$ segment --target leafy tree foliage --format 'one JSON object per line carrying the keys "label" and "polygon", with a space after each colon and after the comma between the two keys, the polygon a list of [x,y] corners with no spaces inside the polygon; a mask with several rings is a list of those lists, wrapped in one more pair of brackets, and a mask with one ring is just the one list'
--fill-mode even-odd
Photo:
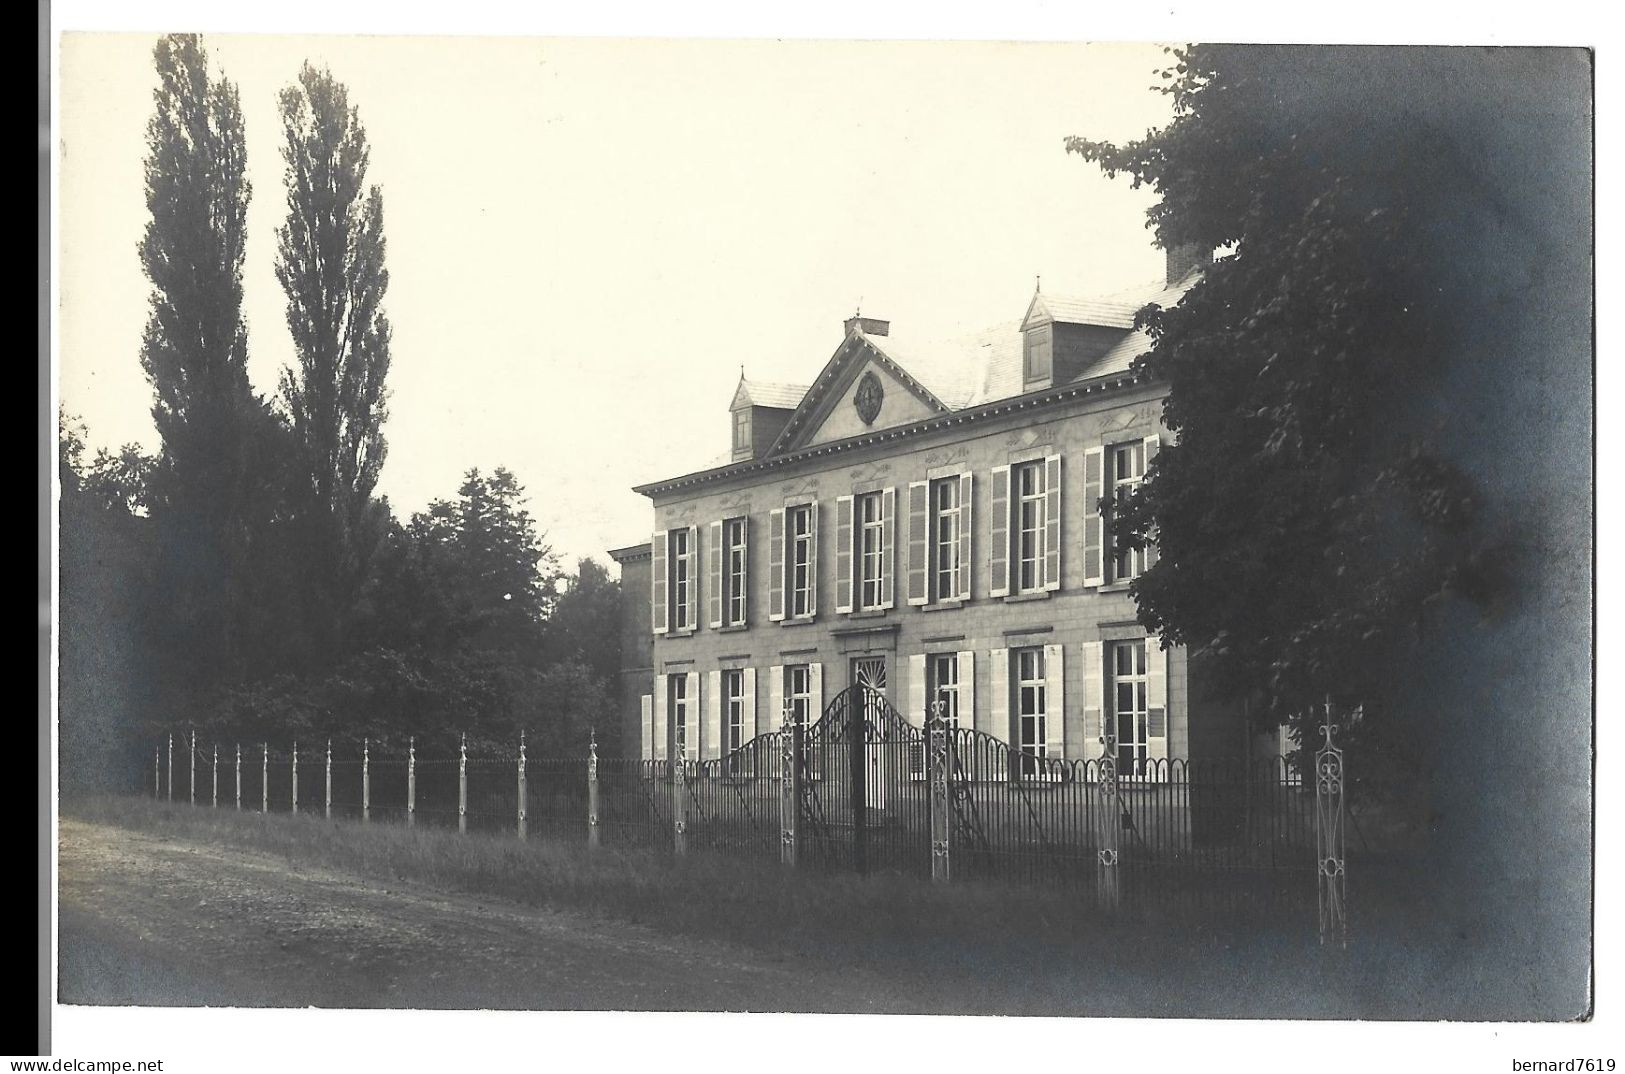
{"label": "leafy tree foliage", "polygon": [[326,650],[338,648],[372,553],[386,528],[385,513],[372,497],[387,451],[381,427],[387,415],[385,382],[390,364],[390,325],[381,305],[390,279],[385,263],[382,192],[366,185],[369,153],[365,130],[343,84],[307,63],[280,99],[289,212],[278,234],[277,276],[287,297],[287,321],[295,346],[297,368],[284,371],[280,389],[308,479],[311,565],[320,585],[311,593],[310,628]]}
{"label": "leafy tree foliage", "polygon": [[[1330,697],[1340,708],[1364,707],[1360,733],[1372,740],[1403,736],[1401,721],[1421,718],[1405,668],[1430,622],[1466,629],[1454,609],[1475,608],[1481,624],[1505,613],[1519,594],[1512,581],[1532,540],[1530,512],[1506,493],[1536,483],[1508,474],[1508,455],[1489,446],[1504,438],[1506,379],[1525,375],[1506,341],[1525,337],[1543,295],[1533,284],[1555,271],[1568,236],[1556,213],[1531,212],[1527,195],[1549,169],[1576,166],[1560,154],[1575,117],[1556,115],[1528,56],[1461,50],[1270,48],[1202,45],[1176,51],[1162,79],[1175,107],[1171,124],[1125,146],[1070,137],[1066,150],[1160,194],[1148,220],[1163,247],[1191,244],[1222,253],[1178,306],[1141,312],[1153,344],[1135,368],[1168,385],[1163,421],[1173,433],[1137,494],[1105,509],[1118,539],[1139,545],[1155,534],[1161,558],[1131,586],[1143,623],[1191,649],[1194,662],[1232,691],[1262,697],[1272,718],[1284,719]],[[1534,473],[1543,457],[1520,456]]]}

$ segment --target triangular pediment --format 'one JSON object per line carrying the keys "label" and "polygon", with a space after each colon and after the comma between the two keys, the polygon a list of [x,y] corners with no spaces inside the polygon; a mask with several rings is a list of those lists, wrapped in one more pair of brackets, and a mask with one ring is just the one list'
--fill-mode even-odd
{"label": "triangular pediment", "polygon": [[1045,302],[1041,293],[1035,292],[1021,325],[1021,331],[1026,331],[1036,326],[1053,322],[1053,316]]}
{"label": "triangular pediment", "polygon": [[842,343],[808,392],[768,454],[782,454],[817,444],[840,440],[885,428],[904,425],[947,412],[948,407],[860,332],[854,332]]}

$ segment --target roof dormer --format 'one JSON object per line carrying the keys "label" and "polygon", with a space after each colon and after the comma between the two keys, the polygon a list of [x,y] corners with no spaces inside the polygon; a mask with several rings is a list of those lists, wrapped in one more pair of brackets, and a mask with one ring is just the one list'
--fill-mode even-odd
{"label": "roof dormer", "polygon": [[736,462],[758,458],[765,454],[781,433],[808,390],[803,386],[747,380],[742,374],[730,410],[731,459]]}

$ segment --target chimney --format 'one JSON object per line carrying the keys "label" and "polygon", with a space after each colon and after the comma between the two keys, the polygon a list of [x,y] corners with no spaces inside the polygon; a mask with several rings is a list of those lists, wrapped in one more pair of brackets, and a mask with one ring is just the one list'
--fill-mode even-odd
{"label": "chimney", "polygon": [[844,330],[846,335],[851,335],[855,327],[861,330],[865,335],[884,337],[888,335],[889,321],[856,315],[844,321]]}
{"label": "chimney", "polygon": [[1166,248],[1166,272],[1165,285],[1171,287],[1177,284],[1194,268],[1212,263],[1212,251],[1194,243],[1183,243]]}

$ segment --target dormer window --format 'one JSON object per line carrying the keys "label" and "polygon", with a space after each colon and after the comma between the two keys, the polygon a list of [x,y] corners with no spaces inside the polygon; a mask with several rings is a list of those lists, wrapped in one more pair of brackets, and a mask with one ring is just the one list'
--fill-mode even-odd
{"label": "dormer window", "polygon": [[734,411],[733,420],[733,451],[738,452],[747,452],[751,447],[750,432],[750,411],[747,406]]}
{"label": "dormer window", "polygon": [[1040,381],[1048,381],[1052,375],[1053,339],[1053,324],[1043,324],[1027,329],[1024,334],[1024,380],[1029,384]]}

